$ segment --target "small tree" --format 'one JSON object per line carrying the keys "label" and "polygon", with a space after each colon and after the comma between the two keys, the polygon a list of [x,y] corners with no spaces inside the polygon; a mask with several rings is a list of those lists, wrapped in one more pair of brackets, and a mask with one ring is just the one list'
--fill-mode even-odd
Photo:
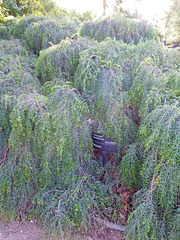
{"label": "small tree", "polygon": [[106,16],[106,9],[108,8],[107,1],[108,0],[103,0],[103,16]]}
{"label": "small tree", "polygon": [[173,43],[174,41],[174,46],[180,46],[179,41],[180,43],[180,2],[177,0],[172,0],[172,4],[169,12],[167,12],[166,17],[166,24],[167,36],[167,41],[171,43],[171,42]]}

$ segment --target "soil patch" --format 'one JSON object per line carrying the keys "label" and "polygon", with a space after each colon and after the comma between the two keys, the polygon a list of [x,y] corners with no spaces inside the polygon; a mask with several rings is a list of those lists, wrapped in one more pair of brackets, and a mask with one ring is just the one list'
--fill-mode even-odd
{"label": "soil patch", "polygon": [[112,230],[104,226],[97,226],[86,234],[86,237],[82,232],[74,234],[73,233],[69,233],[67,237],[63,239],[61,238],[57,238],[55,239],[47,236],[45,232],[39,225],[33,222],[28,221],[24,222],[10,221],[12,222],[5,222],[1,220],[0,223],[0,240],[125,240],[124,234],[118,231],[114,230]]}

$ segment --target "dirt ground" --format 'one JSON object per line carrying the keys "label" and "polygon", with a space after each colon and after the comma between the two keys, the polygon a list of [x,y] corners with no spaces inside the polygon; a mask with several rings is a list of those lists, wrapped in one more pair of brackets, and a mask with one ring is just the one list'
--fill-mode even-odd
{"label": "dirt ground", "polygon": [[44,240],[45,238],[44,232],[42,231],[40,227],[38,227],[35,223],[31,222],[27,222],[21,223],[15,221],[9,222],[5,222],[1,221],[0,224],[0,240]]}
{"label": "dirt ground", "polygon": [[80,233],[78,234],[72,234],[74,233],[69,234],[68,233],[69,237],[68,236],[62,239],[63,238],[54,238],[56,239],[47,236],[46,234],[39,225],[33,222],[25,221],[27,222],[18,222],[14,221],[10,222],[5,222],[1,220],[0,223],[0,240],[125,240],[124,234],[118,231],[109,229],[104,226],[96,226],[96,229],[91,230],[86,236],[82,236],[84,235]]}

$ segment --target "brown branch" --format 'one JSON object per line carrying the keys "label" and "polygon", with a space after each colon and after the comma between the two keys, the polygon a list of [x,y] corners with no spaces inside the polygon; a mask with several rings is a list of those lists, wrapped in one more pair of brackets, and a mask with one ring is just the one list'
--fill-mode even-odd
{"label": "brown branch", "polygon": [[9,151],[9,146],[7,145],[5,149],[4,156],[4,161],[7,157],[7,155]]}
{"label": "brown branch", "polygon": [[51,190],[45,193],[44,194],[44,195],[48,194],[52,192],[58,192],[60,190]]}
{"label": "brown branch", "polygon": [[8,143],[5,148],[4,147],[3,152],[2,150],[0,154],[2,154],[4,151],[4,156],[2,160],[1,161],[0,170],[2,168],[5,161],[6,161],[9,150],[9,148]]}
{"label": "brown branch", "polygon": [[55,145],[56,144],[52,144],[52,145],[48,153],[46,154],[49,155],[53,149]]}
{"label": "brown branch", "polygon": [[95,219],[98,223],[103,224],[107,227],[111,229],[112,229],[124,232],[125,230],[125,226],[124,225],[112,223],[108,221],[102,219],[96,218]]}
{"label": "brown branch", "polygon": [[42,114],[44,116],[43,110],[41,106],[37,100],[35,100],[38,107],[39,107]]}
{"label": "brown branch", "polygon": [[76,88],[72,88],[72,89],[69,90],[71,91],[75,91],[78,95],[82,96],[81,95],[77,89]]}
{"label": "brown branch", "polygon": [[60,204],[62,200],[61,198],[58,203],[58,213],[60,216],[59,208],[60,210]]}

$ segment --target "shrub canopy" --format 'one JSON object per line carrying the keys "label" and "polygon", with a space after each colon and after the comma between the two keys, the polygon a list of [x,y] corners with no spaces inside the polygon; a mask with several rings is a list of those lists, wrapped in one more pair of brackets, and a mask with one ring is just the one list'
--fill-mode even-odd
{"label": "shrub canopy", "polygon": [[61,40],[67,38],[65,37],[70,37],[77,32],[77,25],[73,22],[65,18],[48,17],[43,20],[30,25],[29,26],[26,30],[25,34],[27,39],[30,46],[35,52],[37,54],[41,51],[39,50],[45,49],[51,46],[51,45],[60,43]]}
{"label": "shrub canopy", "polygon": [[83,24],[80,31],[80,35],[83,36],[88,36],[93,39],[95,39],[99,42],[103,41],[105,38],[109,37],[113,39],[120,40],[121,40],[126,43],[132,43],[136,44],[141,41],[144,41],[152,39],[156,40],[158,39],[158,35],[156,31],[152,25],[145,21],[140,20],[136,19],[132,19],[127,17],[122,16],[118,17],[102,19],[95,21],[87,22]]}
{"label": "shrub canopy", "polygon": [[38,60],[36,68],[37,74],[39,78],[44,84],[44,82],[52,80],[56,78],[67,79],[65,80],[73,81],[73,78],[77,67],[79,63],[80,53],[91,46],[94,46],[96,43],[86,38],[81,38],[77,40],[68,39],[62,40],[60,44],[54,45],[45,50],[41,51]]}

